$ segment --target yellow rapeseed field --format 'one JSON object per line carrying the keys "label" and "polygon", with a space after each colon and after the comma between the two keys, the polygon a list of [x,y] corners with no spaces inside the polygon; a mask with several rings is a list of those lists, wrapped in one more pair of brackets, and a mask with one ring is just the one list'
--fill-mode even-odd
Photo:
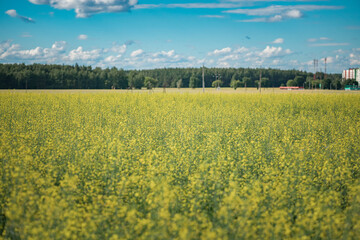
{"label": "yellow rapeseed field", "polygon": [[290,94],[258,94],[120,93],[27,93],[1,92],[0,97],[0,235],[5,239],[231,239],[360,239],[360,94]]}

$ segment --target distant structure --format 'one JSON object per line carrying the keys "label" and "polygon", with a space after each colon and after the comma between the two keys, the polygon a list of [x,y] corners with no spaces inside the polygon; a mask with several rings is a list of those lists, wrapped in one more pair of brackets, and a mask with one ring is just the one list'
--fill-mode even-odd
{"label": "distant structure", "polygon": [[316,76],[318,65],[318,59],[314,59],[313,61],[314,65],[314,73],[313,80],[315,81],[316,80]]}
{"label": "distant structure", "polygon": [[343,70],[342,75],[342,79],[345,80],[351,79],[355,79],[359,84],[360,86],[360,69],[358,68],[351,68],[347,70]]}
{"label": "distant structure", "polygon": [[349,85],[345,86],[345,90],[360,90],[360,69],[358,68],[351,68],[347,70],[343,70],[342,77],[343,81],[344,80],[352,79],[357,81],[358,85]]}
{"label": "distant structure", "polygon": [[292,86],[293,87],[287,86],[282,86],[281,85],[280,90],[304,90],[304,87]]}

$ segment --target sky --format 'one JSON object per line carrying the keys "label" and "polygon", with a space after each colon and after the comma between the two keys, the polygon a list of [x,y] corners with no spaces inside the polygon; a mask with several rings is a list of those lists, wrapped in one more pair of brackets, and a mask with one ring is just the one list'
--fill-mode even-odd
{"label": "sky", "polygon": [[352,0],[192,0],[32,0],[0,0],[0,63],[16,63],[69,64],[90,65],[94,67],[114,67],[126,69],[145,69],[179,67],[236,67],[292,69],[314,72],[314,59],[318,59],[317,71],[325,71],[325,57],[328,73],[339,73],[344,69],[360,66],[360,0]]}

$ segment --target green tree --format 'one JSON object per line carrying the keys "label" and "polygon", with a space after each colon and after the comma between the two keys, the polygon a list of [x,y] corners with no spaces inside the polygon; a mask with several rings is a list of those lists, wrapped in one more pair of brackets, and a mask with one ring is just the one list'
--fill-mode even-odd
{"label": "green tree", "polygon": [[326,78],[322,80],[322,88],[325,89],[330,89],[331,87],[331,79],[327,78]]}
{"label": "green tree", "polygon": [[249,77],[243,77],[242,82],[243,80],[244,86],[245,88],[250,85],[251,81],[251,78]]}
{"label": "green tree", "polygon": [[342,88],[344,88],[348,85],[352,85],[350,86],[356,85],[357,87],[358,83],[355,79],[347,79],[343,81],[342,82]]}
{"label": "green tree", "polygon": [[158,81],[157,79],[150,77],[145,77],[144,81],[144,85],[147,89],[151,89],[156,86],[156,85]]}
{"label": "green tree", "polygon": [[312,86],[313,76],[307,76],[305,83],[305,88],[311,88]]}
{"label": "green tree", "polygon": [[235,91],[238,87],[242,86],[241,85],[241,81],[239,80],[240,78],[239,73],[235,72],[232,77],[230,84],[230,87],[234,88]]}
{"label": "green tree", "polygon": [[212,82],[212,87],[215,87],[213,88],[217,87],[221,87],[223,83],[221,80],[216,80]]}
{"label": "green tree", "polygon": [[305,81],[304,77],[302,76],[296,76],[294,79],[295,85],[300,87],[301,86],[302,87]]}
{"label": "green tree", "polygon": [[193,74],[190,78],[189,84],[189,88],[195,88],[199,85],[196,84],[199,82],[199,79],[195,76]]}
{"label": "green tree", "polygon": [[339,79],[333,79],[331,83],[331,89],[337,89],[335,90],[340,89],[341,89],[341,80]]}
{"label": "green tree", "polygon": [[128,82],[129,80],[129,87],[137,89],[141,89],[144,85],[144,79],[145,79],[143,75],[142,74],[135,71],[131,71],[129,75]]}
{"label": "green tree", "polygon": [[269,78],[265,77],[264,77],[261,79],[261,86],[264,87],[269,87],[269,81],[270,83]]}
{"label": "green tree", "polygon": [[286,85],[289,87],[296,86],[296,82],[292,79],[290,79],[288,80]]}
{"label": "green tree", "polygon": [[119,70],[115,67],[113,67],[109,72],[105,80],[105,84],[106,88],[112,88],[117,89],[115,88],[126,89],[128,86],[128,78],[124,70],[120,69]]}
{"label": "green tree", "polygon": [[242,84],[240,80],[232,80],[230,84],[230,87],[234,88],[235,91],[239,86],[240,88]]}

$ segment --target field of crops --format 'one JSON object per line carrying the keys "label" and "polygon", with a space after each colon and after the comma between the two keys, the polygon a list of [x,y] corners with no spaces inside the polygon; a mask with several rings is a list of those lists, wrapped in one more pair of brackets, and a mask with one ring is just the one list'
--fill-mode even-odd
{"label": "field of crops", "polygon": [[6,239],[249,239],[360,239],[360,94],[323,94],[319,93],[249,94],[129,93],[27,93],[1,92],[0,98],[0,235]]}

